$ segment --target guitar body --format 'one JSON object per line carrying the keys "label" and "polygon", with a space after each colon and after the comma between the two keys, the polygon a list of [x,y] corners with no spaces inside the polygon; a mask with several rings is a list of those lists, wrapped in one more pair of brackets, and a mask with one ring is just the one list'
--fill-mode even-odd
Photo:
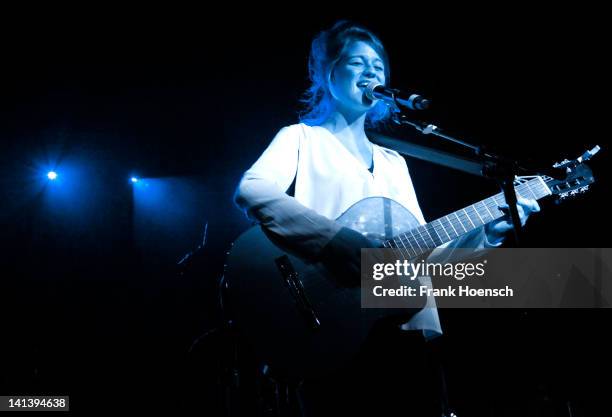
{"label": "guitar body", "polygon": [[[260,227],[253,227],[237,239],[228,255],[225,277],[229,287],[229,308],[241,332],[252,345],[261,360],[272,367],[275,372],[291,377],[315,376],[340,366],[356,354],[374,325],[384,319],[398,323],[405,322],[420,309],[414,307],[414,300],[403,309],[361,309],[361,288],[344,286],[320,263],[307,262],[291,253],[279,243],[269,239]],[[356,203],[336,220],[340,225],[357,231],[373,240],[385,241],[391,247],[399,239],[409,258],[413,258],[505,215],[498,207],[506,202],[504,196],[500,193],[421,226],[407,209],[390,199],[379,197],[366,198]],[[600,150],[596,147],[574,160],[555,164],[557,178],[545,176],[517,177],[515,188],[517,195],[536,200],[551,195],[558,196],[562,199],[587,191],[594,180],[591,170],[584,162]]]}
{"label": "guitar body", "polygon": [[[374,324],[382,319],[396,320],[400,323],[406,321],[420,309],[361,309],[361,287],[348,288],[340,285],[322,264],[309,262],[291,254],[283,247],[269,239],[260,226],[248,230],[235,241],[229,253],[225,274],[229,287],[229,303],[233,316],[243,336],[250,342],[259,358],[277,372],[290,377],[301,377],[319,375],[341,365],[356,354]],[[402,232],[406,232],[420,225],[415,217],[404,207],[390,199],[379,197],[371,197],[357,202],[336,220],[338,224],[355,230],[374,240],[390,239]],[[300,286],[302,291],[297,295],[293,284]]]}

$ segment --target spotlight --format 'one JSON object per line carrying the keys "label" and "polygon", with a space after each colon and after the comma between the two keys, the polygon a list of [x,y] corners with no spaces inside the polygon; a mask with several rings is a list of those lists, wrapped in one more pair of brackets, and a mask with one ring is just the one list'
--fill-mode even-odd
{"label": "spotlight", "polygon": [[55,180],[57,177],[58,176],[56,172],[54,171],[49,171],[47,174],[47,178],[50,180]]}
{"label": "spotlight", "polygon": [[131,177],[130,181],[133,183],[136,183],[140,180],[136,177]]}

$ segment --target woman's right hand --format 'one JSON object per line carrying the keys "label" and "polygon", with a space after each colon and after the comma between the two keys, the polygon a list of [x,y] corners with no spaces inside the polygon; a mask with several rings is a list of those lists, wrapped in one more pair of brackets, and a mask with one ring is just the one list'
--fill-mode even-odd
{"label": "woman's right hand", "polygon": [[359,286],[361,282],[361,248],[377,248],[382,247],[375,242],[367,238],[360,233],[347,227],[342,227],[327,244],[321,251],[318,260],[324,264],[341,284],[350,287]]}

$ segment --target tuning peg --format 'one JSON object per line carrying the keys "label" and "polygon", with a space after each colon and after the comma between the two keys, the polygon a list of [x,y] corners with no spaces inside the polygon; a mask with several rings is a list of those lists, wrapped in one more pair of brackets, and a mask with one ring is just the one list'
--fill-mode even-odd
{"label": "tuning peg", "polygon": [[553,165],[554,168],[560,168],[570,163],[571,162],[567,159],[564,159],[563,161],[555,163]]}

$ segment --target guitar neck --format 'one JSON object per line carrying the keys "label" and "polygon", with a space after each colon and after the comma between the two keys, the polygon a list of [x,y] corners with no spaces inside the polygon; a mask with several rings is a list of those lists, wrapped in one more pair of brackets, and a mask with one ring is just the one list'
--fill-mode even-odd
{"label": "guitar neck", "polygon": [[[384,247],[404,249],[410,257],[415,257],[466,234],[477,228],[504,216],[507,214],[500,210],[499,206],[505,204],[505,199],[503,193],[499,193],[423,225],[417,227],[409,231],[384,242]],[[552,194],[545,182],[539,176],[515,187],[516,193],[522,197],[537,200]]]}

